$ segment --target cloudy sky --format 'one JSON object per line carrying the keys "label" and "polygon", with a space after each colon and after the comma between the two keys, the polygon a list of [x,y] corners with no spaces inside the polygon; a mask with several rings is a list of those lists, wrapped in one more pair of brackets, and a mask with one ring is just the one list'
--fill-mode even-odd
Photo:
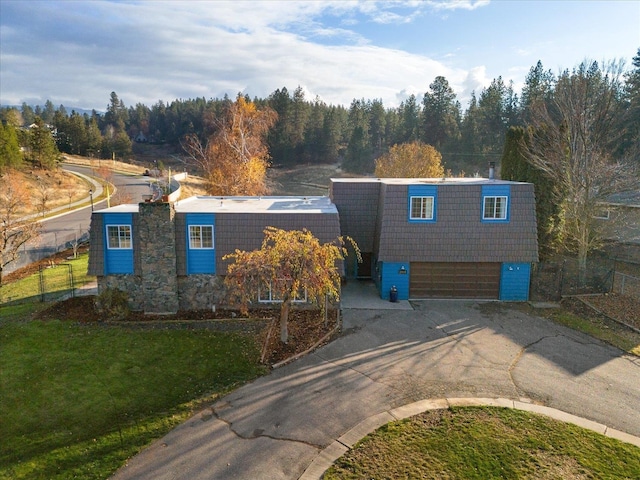
{"label": "cloudy sky", "polygon": [[327,103],[349,105],[354,98],[382,99],[386,107],[395,106],[413,92],[420,99],[436,76],[445,75],[464,107],[472,91],[480,92],[494,78],[502,76],[506,83],[512,79],[517,90],[521,87],[528,71],[539,60],[553,72],[572,67],[586,58],[597,60],[624,59],[629,67],[640,46],[640,1],[499,1],[477,0],[390,1],[214,1],[0,0],[0,105],[43,104],[48,98],[57,106],[104,110],[113,90],[127,106],[199,97],[212,98],[243,93],[264,98],[282,86],[291,91],[301,85],[309,100],[318,96]]}

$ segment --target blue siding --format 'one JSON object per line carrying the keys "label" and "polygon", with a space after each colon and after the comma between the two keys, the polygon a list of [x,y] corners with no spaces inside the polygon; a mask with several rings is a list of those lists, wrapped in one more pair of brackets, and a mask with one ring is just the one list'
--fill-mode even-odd
{"label": "blue siding", "polygon": [[527,301],[529,297],[529,291],[531,268],[530,263],[503,263],[501,270],[500,293],[500,300],[505,301]]}
{"label": "blue siding", "polygon": [[[381,273],[381,277],[379,285],[381,298],[389,300],[390,296],[390,290],[393,285],[398,289],[398,300],[408,300],[409,296],[409,279],[410,275],[409,268],[409,262],[404,263],[394,262],[379,262],[378,264]],[[403,266],[406,273],[400,273]]]}
{"label": "blue siding", "polygon": [[[215,249],[215,237],[216,233],[215,226],[215,214],[203,214],[190,213],[186,215],[186,236],[187,274],[216,274]],[[189,225],[213,225],[213,243],[214,249],[191,249],[189,245]]]}
{"label": "blue siding", "polygon": [[[481,211],[481,221],[488,223],[508,223],[510,219],[511,202],[510,191],[510,185],[483,185],[482,188]],[[507,197],[507,204],[506,219],[486,219],[483,217],[484,201],[484,197],[488,197],[486,196],[492,197],[503,196]]]}
{"label": "blue siding", "polygon": [[[435,223],[437,219],[437,185],[409,185],[408,190],[408,200],[407,198],[408,207],[407,218],[410,223]],[[433,219],[411,219],[411,197],[434,197],[433,214]]]}
{"label": "blue siding", "polygon": [[105,237],[104,246],[104,252],[105,264],[104,262],[105,275],[114,274],[134,274],[134,256],[133,248],[129,249],[108,249],[107,227],[111,225],[131,225],[132,246],[134,234],[132,222],[132,213],[104,213],[104,232]]}

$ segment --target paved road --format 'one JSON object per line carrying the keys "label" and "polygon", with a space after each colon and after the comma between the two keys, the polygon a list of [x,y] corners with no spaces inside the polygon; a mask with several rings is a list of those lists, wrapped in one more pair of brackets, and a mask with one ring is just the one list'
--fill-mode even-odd
{"label": "paved road", "polygon": [[[35,242],[28,243],[22,251],[20,259],[5,267],[5,275],[30,263],[47,257],[61,250],[69,247],[78,238],[88,238],[91,213],[90,197],[88,192],[91,187],[87,186],[87,198],[80,202],[86,204],[82,209],[73,204],[71,209],[63,208],[58,210],[57,215],[41,222],[42,226],[40,238]],[[150,193],[149,185],[147,177],[114,173],[113,182],[116,188],[124,197],[129,198],[133,202],[142,202],[142,195]],[[79,173],[88,177],[96,177],[95,172],[89,167],[66,164],[63,169]],[[94,202],[94,209],[106,208],[106,199]],[[94,185],[94,198],[98,197],[102,189],[99,185]]]}
{"label": "paved road", "polygon": [[[356,425],[375,415],[422,399],[451,397],[526,398],[640,437],[640,360],[584,335],[537,317],[528,316],[503,304],[465,301],[423,301],[414,304],[415,309],[380,310],[348,308],[343,311],[344,334],[335,341],[311,354],[229,394],[211,408],[200,413],[137,456],[115,475],[114,479],[298,479],[321,451]],[[345,302],[355,289],[348,286],[344,293]]]}

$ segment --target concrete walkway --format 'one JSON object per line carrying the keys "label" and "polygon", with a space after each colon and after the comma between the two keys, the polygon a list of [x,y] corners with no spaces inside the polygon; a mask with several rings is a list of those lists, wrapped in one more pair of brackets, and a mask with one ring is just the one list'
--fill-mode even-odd
{"label": "concrete walkway", "polygon": [[362,436],[386,422],[432,408],[481,403],[525,409],[580,423],[603,433],[640,445],[640,360],[582,334],[496,302],[450,301],[426,301],[382,307],[374,297],[369,297],[373,308],[357,308],[358,298],[348,299],[350,293],[370,287],[359,283],[346,285],[343,306],[343,335],[326,346],[235,391],[198,414],[135,457],[115,475],[114,479],[317,479],[329,464]]}

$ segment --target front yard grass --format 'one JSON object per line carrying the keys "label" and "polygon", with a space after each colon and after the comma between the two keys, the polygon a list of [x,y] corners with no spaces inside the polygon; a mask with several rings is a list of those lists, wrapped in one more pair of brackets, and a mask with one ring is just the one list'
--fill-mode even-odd
{"label": "front yard grass", "polygon": [[328,480],[413,478],[428,479],[444,478],[452,480],[517,479],[587,479],[595,478],[640,479],[640,448],[567,424],[543,416],[515,410],[487,407],[462,407],[427,412],[406,420],[389,423],[363,439],[352,449],[335,462],[323,478]]}
{"label": "front yard grass", "polygon": [[264,367],[259,365],[259,350],[252,335],[215,332],[204,330],[130,329],[123,327],[83,325],[63,320],[41,321],[17,320],[20,315],[11,308],[12,320],[3,315],[0,329],[0,479],[64,479],[69,478],[106,479],[129,458],[154,439],[158,438],[185,419],[198,407],[235,387],[265,373]]}

